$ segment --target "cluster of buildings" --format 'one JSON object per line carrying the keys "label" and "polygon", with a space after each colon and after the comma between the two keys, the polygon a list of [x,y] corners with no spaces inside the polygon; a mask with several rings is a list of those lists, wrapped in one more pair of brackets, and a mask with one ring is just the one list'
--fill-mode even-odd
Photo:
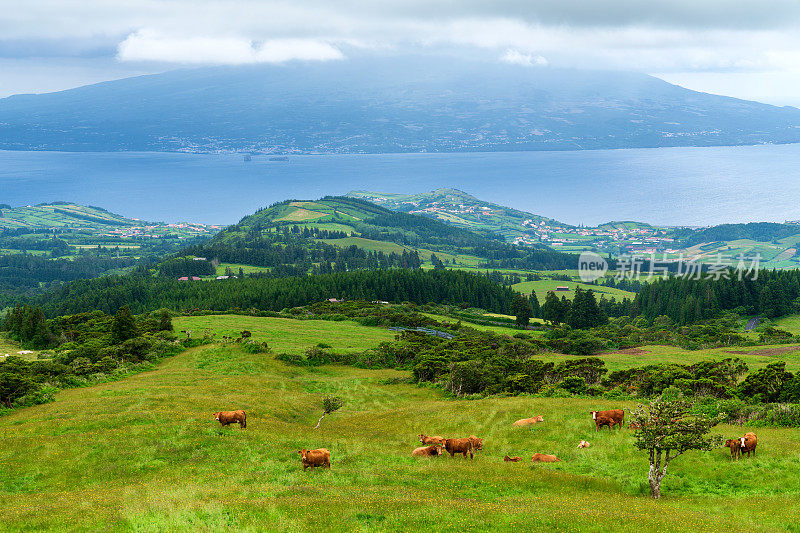
{"label": "cluster of buildings", "polygon": [[97,234],[100,236],[124,238],[162,238],[167,236],[182,239],[198,235],[203,235],[219,231],[220,227],[215,225],[207,225],[196,223],[181,223],[177,224],[165,224],[123,227],[119,227],[105,233]]}
{"label": "cluster of buildings", "polygon": [[645,254],[661,252],[672,253],[677,251],[673,246],[675,239],[668,234],[668,230],[641,225],[607,224],[597,227],[571,227],[556,225],[547,220],[535,220],[529,219],[522,222],[523,227],[531,229],[527,232],[515,238],[514,244],[528,244],[543,243],[553,247],[561,247],[565,246],[578,247],[582,246],[606,249],[612,246],[619,252]]}

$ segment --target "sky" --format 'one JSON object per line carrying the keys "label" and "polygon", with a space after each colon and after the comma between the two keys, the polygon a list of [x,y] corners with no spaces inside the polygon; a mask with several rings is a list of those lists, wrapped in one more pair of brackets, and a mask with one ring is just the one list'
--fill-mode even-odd
{"label": "sky", "polygon": [[308,61],[344,61],[363,54],[447,54],[515,64],[522,68],[589,68],[644,72],[692,89],[782,105],[800,105],[800,0],[481,0],[25,0],[0,0],[0,97],[18,93],[48,92],[108,80],[190,66]]}

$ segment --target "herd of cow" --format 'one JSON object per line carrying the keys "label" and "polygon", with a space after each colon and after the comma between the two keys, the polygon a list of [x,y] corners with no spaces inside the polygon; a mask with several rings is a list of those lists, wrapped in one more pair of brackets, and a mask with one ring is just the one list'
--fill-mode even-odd
{"label": "herd of cow", "polygon": [[[453,458],[460,453],[466,460],[468,454],[472,460],[476,451],[483,449],[484,439],[473,435],[463,438],[448,438],[420,434],[418,436],[423,446],[415,448],[411,455],[415,457],[438,457],[446,451]],[[757,440],[755,433],[750,432],[737,439],[728,439],[724,445],[730,449],[731,460],[737,459],[746,452],[749,458],[751,452],[755,455]],[[611,430],[616,426],[623,429],[624,409],[590,411],[597,432],[606,425]],[[330,450],[323,448],[311,450],[298,450],[303,468],[325,467],[330,469]],[[246,413],[242,410],[224,411],[214,413],[215,419],[225,426],[235,423],[246,429]],[[518,420],[513,423],[512,427],[525,427],[544,422],[543,415]],[[548,454],[534,453],[530,461],[549,463],[561,461],[557,456]],[[522,460],[519,456],[512,457],[505,455],[504,462],[518,462]],[[581,440],[577,447],[583,449],[591,446],[589,442]],[[631,430],[639,428],[638,424],[633,423],[628,426]]]}

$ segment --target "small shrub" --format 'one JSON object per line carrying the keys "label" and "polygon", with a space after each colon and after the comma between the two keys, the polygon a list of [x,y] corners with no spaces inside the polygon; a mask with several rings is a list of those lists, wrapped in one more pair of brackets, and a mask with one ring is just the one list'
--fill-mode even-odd
{"label": "small shrub", "polygon": [[576,394],[577,395],[586,393],[587,387],[586,382],[584,378],[576,376],[570,376],[565,378],[559,385],[560,388],[565,390],[572,394]]}
{"label": "small shrub", "polygon": [[248,341],[242,344],[242,350],[248,353],[253,354],[270,353],[271,349],[266,342]]}

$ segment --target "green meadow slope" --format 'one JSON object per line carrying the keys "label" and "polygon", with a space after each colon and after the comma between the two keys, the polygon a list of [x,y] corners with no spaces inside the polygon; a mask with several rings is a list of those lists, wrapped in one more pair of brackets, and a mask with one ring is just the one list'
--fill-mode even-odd
{"label": "green meadow slope", "polygon": [[[406,372],[331,366],[308,368],[286,366],[269,355],[245,353],[238,345],[213,344],[191,349],[162,363],[157,369],[116,382],[59,392],[56,402],[19,410],[0,418],[0,509],[2,530],[215,531],[230,529],[250,531],[507,531],[515,527],[531,531],[792,531],[800,521],[800,455],[797,429],[759,428],[759,456],[731,464],[725,449],[689,454],[676,460],[664,482],[664,498],[656,503],[647,497],[647,458],[633,449],[630,430],[595,433],[588,410],[633,405],[605,400],[511,397],[472,401],[447,400],[438,390],[403,383]],[[256,339],[269,341],[275,353],[301,351],[322,341],[339,350],[360,350],[392,337],[394,332],[343,322],[214,316],[175,319],[175,328],[229,334],[247,327]],[[487,441],[473,461],[443,457],[431,460],[410,458],[419,432],[453,436],[481,435]],[[332,451],[332,469],[302,471],[296,449],[326,447]],[[236,408],[248,410],[248,429],[220,428],[211,415],[215,410]],[[343,397],[343,409],[324,418],[319,430],[312,429],[320,413],[320,398],[331,393]],[[546,422],[525,430],[511,428],[514,419],[542,413]],[[533,452],[557,453],[562,463],[532,466],[529,459]],[[720,426],[720,433],[735,437],[752,428]],[[524,456],[523,463],[503,463],[504,454]],[[593,443],[588,450],[575,448],[581,438]]]}

